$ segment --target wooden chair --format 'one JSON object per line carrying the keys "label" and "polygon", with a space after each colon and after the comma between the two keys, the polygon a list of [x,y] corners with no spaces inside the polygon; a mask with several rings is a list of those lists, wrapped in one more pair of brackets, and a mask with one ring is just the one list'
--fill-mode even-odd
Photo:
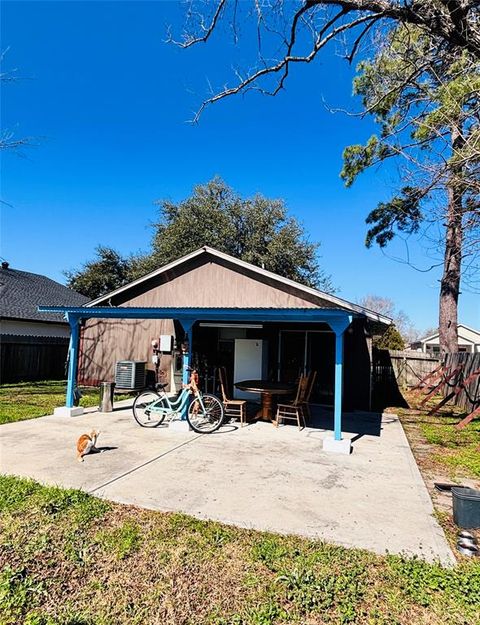
{"label": "wooden chair", "polygon": [[307,387],[303,404],[304,411],[309,419],[311,418],[310,404],[310,400],[313,390],[317,375],[317,371],[311,371],[307,377]]}
{"label": "wooden chair", "polygon": [[223,405],[224,407],[225,415],[231,417],[239,418],[242,428],[246,420],[246,406],[247,402],[244,400],[229,399],[227,387],[227,376],[225,367],[219,367],[218,370]]}
{"label": "wooden chair", "polygon": [[300,376],[295,399],[290,403],[281,403],[277,404],[276,420],[275,424],[277,428],[281,420],[284,421],[288,420],[297,422],[300,431],[303,422],[303,427],[306,427],[304,412],[305,399],[307,391],[308,377],[306,376]]}

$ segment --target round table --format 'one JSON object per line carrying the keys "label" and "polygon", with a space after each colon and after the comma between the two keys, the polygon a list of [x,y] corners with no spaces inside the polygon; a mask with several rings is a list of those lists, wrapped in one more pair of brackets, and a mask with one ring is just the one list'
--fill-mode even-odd
{"label": "round table", "polygon": [[295,385],[278,382],[274,382],[265,380],[247,380],[235,383],[235,387],[239,390],[246,392],[257,393],[261,393],[262,403],[261,409],[257,413],[256,418],[259,419],[269,421],[273,421],[272,408],[272,399],[273,395],[291,395],[295,390]]}

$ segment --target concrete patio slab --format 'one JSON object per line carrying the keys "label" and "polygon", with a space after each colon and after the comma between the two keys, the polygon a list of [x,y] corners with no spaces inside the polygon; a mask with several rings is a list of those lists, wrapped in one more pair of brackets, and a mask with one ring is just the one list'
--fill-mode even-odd
{"label": "concrete patio slab", "polygon": [[[351,414],[344,417],[345,436],[351,439],[354,451],[350,456],[329,454],[322,451],[322,440],[331,434],[331,414],[318,410],[313,426],[301,431],[290,425],[275,428],[271,424],[259,422],[242,428],[228,424],[215,434],[207,435],[174,431],[168,428],[142,429],[134,422],[129,408],[106,414],[90,411],[78,418],[48,417],[0,426],[0,471],[33,478],[46,483],[79,488],[114,501],[165,511],[179,511],[244,527],[319,538],[347,546],[366,548],[379,553],[403,553],[451,564],[455,559],[433,514],[433,507],[399,420],[393,415]],[[109,448],[104,453],[87,456],[83,464],[75,460],[76,438],[94,427],[101,430],[99,445]]]}

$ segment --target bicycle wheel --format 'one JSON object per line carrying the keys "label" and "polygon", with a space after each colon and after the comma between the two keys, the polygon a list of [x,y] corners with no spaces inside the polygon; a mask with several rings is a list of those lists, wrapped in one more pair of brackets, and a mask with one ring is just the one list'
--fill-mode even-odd
{"label": "bicycle wheel", "polygon": [[152,391],[145,391],[136,397],[133,404],[133,415],[138,424],[143,427],[155,427],[161,424],[165,418],[167,406],[164,399],[157,393]]}
{"label": "bicycle wheel", "polygon": [[216,396],[204,393],[201,397],[201,403],[196,397],[191,401],[187,413],[187,420],[191,428],[198,433],[211,433],[217,430],[223,424],[224,414],[224,409],[222,404]]}

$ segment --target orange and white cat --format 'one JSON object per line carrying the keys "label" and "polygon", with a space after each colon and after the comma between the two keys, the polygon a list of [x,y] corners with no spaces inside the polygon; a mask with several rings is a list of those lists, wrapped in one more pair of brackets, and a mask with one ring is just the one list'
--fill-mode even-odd
{"label": "orange and white cat", "polygon": [[96,451],[96,444],[100,431],[92,430],[91,434],[84,434],[80,436],[77,442],[77,459],[79,462],[83,462],[83,456]]}

